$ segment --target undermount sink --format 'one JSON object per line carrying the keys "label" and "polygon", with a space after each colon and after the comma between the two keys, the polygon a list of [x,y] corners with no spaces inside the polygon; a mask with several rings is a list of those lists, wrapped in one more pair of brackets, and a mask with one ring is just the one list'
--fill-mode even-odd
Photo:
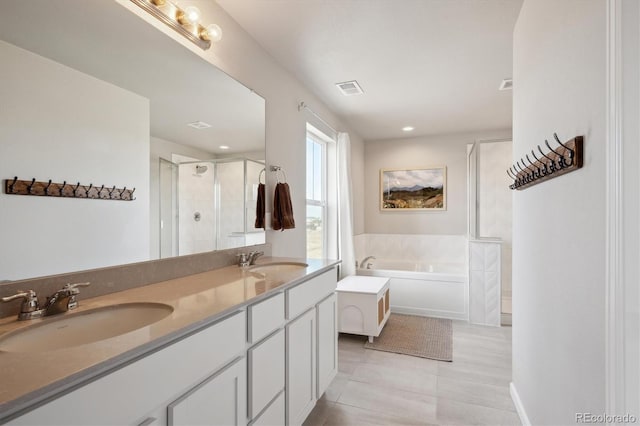
{"label": "undermount sink", "polygon": [[85,312],[68,314],[58,317],[45,318],[39,323],[8,333],[0,338],[0,351],[11,352],[41,352],[62,349],[100,341],[134,331],[157,322],[170,315],[174,311],[171,306],[158,303],[129,303],[127,304],[113,305],[89,310]]}
{"label": "undermount sink", "polygon": [[308,264],[299,262],[275,262],[266,264],[256,265],[249,267],[248,270],[255,273],[265,274],[272,273],[279,273],[295,271],[303,269],[308,267]]}

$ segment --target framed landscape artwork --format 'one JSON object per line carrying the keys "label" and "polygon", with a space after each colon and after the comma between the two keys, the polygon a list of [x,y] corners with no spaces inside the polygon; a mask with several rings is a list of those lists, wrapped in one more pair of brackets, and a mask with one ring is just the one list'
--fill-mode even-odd
{"label": "framed landscape artwork", "polygon": [[386,211],[421,210],[446,210],[446,166],[428,168],[395,170],[384,169],[380,170],[380,190],[381,210]]}

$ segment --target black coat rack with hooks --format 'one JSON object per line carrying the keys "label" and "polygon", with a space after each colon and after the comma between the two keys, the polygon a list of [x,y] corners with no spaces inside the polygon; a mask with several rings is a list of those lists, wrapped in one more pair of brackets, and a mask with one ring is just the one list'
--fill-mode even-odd
{"label": "black coat rack with hooks", "polygon": [[56,183],[51,180],[45,181],[38,181],[34,178],[31,180],[19,180],[17,176],[12,179],[4,179],[4,188],[5,194],[12,195],[20,195],[43,196],[73,198],[132,201],[136,199],[134,196],[135,188],[131,189],[124,188],[108,187],[104,185],[96,186],[92,184],[86,185],[81,185],[80,182],[74,183],[69,183],[65,181],[62,183]]}
{"label": "black coat rack with hooks", "polygon": [[583,136],[577,136],[565,143],[561,142],[556,133],[553,133],[554,139],[558,147],[552,148],[548,140],[544,140],[548,152],[544,152],[540,145],[537,146],[538,153],[531,149],[531,158],[527,154],[506,171],[509,176],[514,182],[508,187],[513,190],[521,190],[545,181],[568,173],[583,167]]}

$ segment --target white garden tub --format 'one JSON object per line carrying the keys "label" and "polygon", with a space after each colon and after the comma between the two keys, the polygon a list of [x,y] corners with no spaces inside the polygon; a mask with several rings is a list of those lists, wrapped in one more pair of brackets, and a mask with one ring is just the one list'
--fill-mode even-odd
{"label": "white garden tub", "polygon": [[441,263],[415,262],[387,259],[376,259],[368,261],[364,268],[357,269],[357,275],[385,277],[390,278],[390,306],[392,312],[464,320],[468,320],[468,277],[466,263]]}

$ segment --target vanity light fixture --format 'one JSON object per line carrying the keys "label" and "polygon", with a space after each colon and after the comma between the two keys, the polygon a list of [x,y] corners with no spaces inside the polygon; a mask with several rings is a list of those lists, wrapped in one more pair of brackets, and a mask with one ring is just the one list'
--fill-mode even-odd
{"label": "vanity light fixture", "polygon": [[219,146],[219,148],[223,150],[227,150],[231,147],[224,145]]}
{"label": "vanity light fixture", "polygon": [[219,42],[222,38],[222,30],[217,24],[211,24],[206,27],[200,23],[200,10],[194,6],[189,6],[182,9],[173,2],[169,0],[130,0],[135,4],[197,45],[204,50],[210,49],[212,42]]}
{"label": "vanity light fixture", "polygon": [[402,131],[406,132],[410,132],[414,130],[414,127],[410,126],[406,126],[402,128]]}

